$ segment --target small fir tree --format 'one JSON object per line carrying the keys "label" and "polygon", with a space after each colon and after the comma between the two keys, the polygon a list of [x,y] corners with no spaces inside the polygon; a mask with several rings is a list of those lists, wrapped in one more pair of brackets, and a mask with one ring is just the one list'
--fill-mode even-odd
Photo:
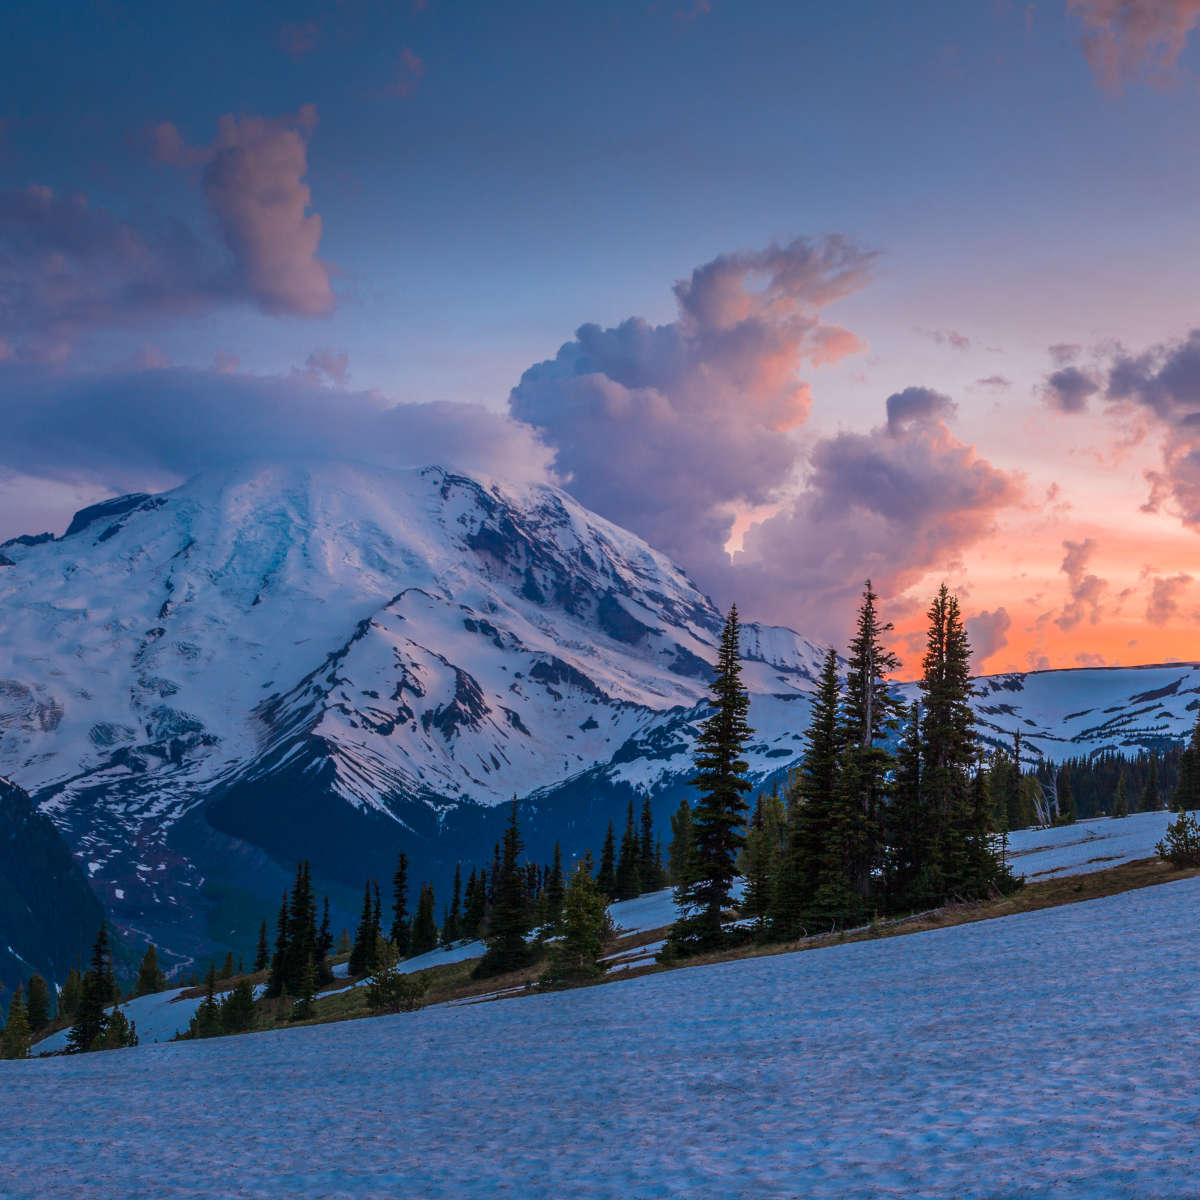
{"label": "small fir tree", "polygon": [[672,838],[668,848],[668,865],[667,869],[669,882],[672,886],[678,888],[691,882],[694,866],[695,841],[691,807],[686,797],[681,800],[678,810],[670,817]]}
{"label": "small fir tree", "polygon": [[438,933],[435,916],[435,898],[432,883],[424,883],[420,889],[417,912],[411,930],[410,950],[412,956],[422,955],[436,949],[438,942]]}
{"label": "small fir tree", "polygon": [[408,957],[411,928],[408,916],[408,856],[402,852],[398,854],[396,869],[392,881],[392,921],[389,936],[389,940],[396,949],[397,955],[401,958]]}
{"label": "small fir tree", "polygon": [[542,987],[556,987],[589,981],[605,974],[602,958],[606,941],[611,935],[612,926],[607,910],[607,899],[593,879],[586,863],[577,864],[565,893],[560,938],[551,946],[548,964],[538,981]]}
{"label": "small fir tree", "polygon": [[615,837],[613,822],[610,819],[602,849],[600,863],[596,878],[597,884],[603,894],[611,900],[615,898],[616,888],[616,877],[615,862],[616,858]]}
{"label": "small fir tree", "polygon": [[134,995],[138,996],[160,992],[166,988],[166,978],[159,965],[156,947],[154,944],[149,944],[143,956],[135,984]]}
{"label": "small fir tree", "polygon": [[1112,816],[1116,819],[1127,817],[1129,812],[1124,772],[1118,776]]}
{"label": "small fir tree", "polygon": [[556,932],[562,915],[565,893],[565,885],[560,844],[555,842],[553,861],[546,885],[546,899],[545,918],[547,930]]}
{"label": "small fir tree", "polygon": [[6,1059],[25,1059],[28,1055],[32,1040],[32,1034],[22,986],[19,985],[10,1003],[7,1020],[0,1038],[0,1056]]}
{"label": "small fir tree", "polygon": [[74,1022],[68,1035],[67,1048],[69,1053],[82,1053],[101,1048],[107,1024],[106,1007],[115,1000],[115,987],[112,975],[109,944],[106,926],[102,924],[93,947],[90,965],[81,982],[79,999],[75,1013]]}
{"label": "small fir tree", "polygon": [[641,891],[639,865],[640,852],[634,817],[633,803],[631,799],[628,804],[626,825],[621,841],[614,882],[614,892],[616,900],[629,900],[639,895]]}
{"label": "small fir tree", "polygon": [[441,933],[441,941],[443,946],[449,946],[458,941],[461,935],[462,905],[462,888],[461,863],[456,863],[456,867],[453,884],[451,904],[446,916]]}
{"label": "small fir tree", "polygon": [[253,970],[257,973],[266,970],[270,961],[267,926],[267,922],[264,918],[260,927]]}

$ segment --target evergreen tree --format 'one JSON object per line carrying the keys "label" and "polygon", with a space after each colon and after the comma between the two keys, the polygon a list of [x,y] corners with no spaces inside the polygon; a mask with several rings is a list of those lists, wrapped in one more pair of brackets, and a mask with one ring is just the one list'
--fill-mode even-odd
{"label": "evergreen tree", "polygon": [[316,976],[318,984],[329,983],[334,977],[328,960],[333,950],[333,937],[331,924],[329,899],[327,895],[323,898],[323,912],[321,924],[317,933],[314,953]]}
{"label": "evergreen tree", "polygon": [[50,991],[44,978],[36,972],[30,979],[26,1003],[26,1014],[31,1032],[36,1035],[49,1023],[52,1015]]}
{"label": "evergreen tree", "polygon": [[417,1011],[421,1006],[428,984],[422,973],[409,974],[400,972],[398,965],[399,960],[391,944],[386,942],[381,948],[380,960],[367,986],[366,999],[368,1007],[374,1012],[388,1012]]}
{"label": "evergreen tree", "polygon": [[846,860],[851,885],[865,904],[871,892],[873,873],[882,860],[884,843],[883,821],[887,796],[887,781],[895,763],[885,744],[897,725],[900,706],[890,690],[889,676],[900,666],[897,656],[885,647],[883,639],[894,627],[880,621],[870,579],[866,581],[858,613],[855,633],[848,648],[846,681],[842,712],[842,735],[855,783],[854,792],[845,794],[846,811],[840,815],[846,842],[841,853]]}
{"label": "evergreen tree", "polygon": [[1150,757],[1150,766],[1140,804],[1140,811],[1145,812],[1157,811],[1161,810],[1162,806],[1158,785],[1158,770],[1157,755],[1153,753]]}
{"label": "evergreen tree", "polygon": [[159,992],[166,988],[166,978],[159,965],[156,947],[153,943],[147,947],[140,965],[133,995],[138,996]]}
{"label": "evergreen tree", "polygon": [[639,842],[634,820],[633,804],[631,799],[628,804],[626,826],[623,834],[615,873],[614,890],[616,900],[629,900],[639,895],[641,891],[639,872]]}
{"label": "evergreen tree", "polygon": [[215,995],[216,973],[214,964],[210,962],[204,982],[205,996],[193,1015],[189,1024],[187,1037],[200,1039],[218,1036],[222,1033],[222,1021],[220,1007]]}
{"label": "evergreen tree", "polygon": [[74,1022],[68,1035],[67,1048],[69,1053],[81,1053],[100,1048],[107,1025],[106,1007],[115,999],[115,990],[111,969],[109,944],[106,926],[102,924],[93,947],[90,965],[81,982],[79,1000],[75,1011]]}
{"label": "evergreen tree", "polygon": [[389,939],[401,959],[408,956],[411,930],[408,914],[408,858],[402,851],[398,856],[396,869],[393,876],[392,885],[393,902],[392,909],[392,920]]}
{"label": "evergreen tree", "polygon": [[220,1003],[220,1019],[222,1032],[227,1035],[250,1031],[255,1025],[255,1012],[254,984],[247,977],[242,977]]}
{"label": "evergreen tree", "polygon": [[260,927],[254,964],[255,973],[266,970],[270,962],[268,944],[267,922],[264,918]]}
{"label": "evergreen tree", "polygon": [[374,937],[370,885],[369,880],[364,886],[364,895],[362,911],[355,933],[348,966],[349,975],[357,977],[367,972],[371,953],[368,942],[373,946]]}
{"label": "evergreen tree", "polygon": [[1064,766],[1059,773],[1056,791],[1057,801],[1057,823],[1061,825],[1073,824],[1076,818],[1075,805],[1071,787],[1069,770]]}
{"label": "evergreen tree", "polygon": [[609,820],[606,836],[602,850],[600,864],[596,879],[597,885],[603,894],[611,900],[615,898],[616,886],[615,857],[615,839],[613,823]]}
{"label": "evergreen tree", "polygon": [[7,1059],[22,1059],[27,1058],[32,1040],[32,1031],[22,986],[18,985],[17,989],[10,1003],[7,1020],[0,1038],[0,1057]]}
{"label": "evergreen tree", "polygon": [[[295,1021],[311,1019],[315,1014],[316,969],[311,955],[301,972],[296,989],[296,999],[292,1008],[291,1019]],[[372,955],[373,964],[378,958],[378,947]],[[377,942],[381,940],[377,933]]]}
{"label": "evergreen tree", "polygon": [[538,981],[540,985],[549,987],[581,982],[602,976],[605,969],[601,961],[606,940],[611,935],[611,923],[607,910],[607,898],[592,879],[587,864],[581,861],[575,868],[565,893],[560,937],[551,947],[548,965]]}
{"label": "evergreen tree", "polygon": [[1112,817],[1117,818],[1123,818],[1129,815],[1124,773],[1118,777],[1117,787],[1114,800]]}
{"label": "evergreen tree", "polygon": [[828,851],[835,839],[835,807],[839,793],[842,762],[839,722],[840,686],[836,651],[830,649],[826,655],[813,700],[809,726],[804,735],[804,748],[799,768],[789,783],[789,811],[787,845],[776,878],[769,915],[773,934],[791,938],[806,931],[810,922],[816,918],[815,905],[826,873]]}
{"label": "evergreen tree", "polygon": [[451,904],[441,932],[441,941],[444,946],[449,946],[461,938],[462,900],[461,862],[456,867],[453,885]]}
{"label": "evergreen tree", "polygon": [[475,940],[481,936],[487,911],[487,882],[483,872],[478,872],[473,867],[466,887],[463,920],[464,936]]}
{"label": "evergreen tree", "polygon": [[701,793],[692,815],[695,842],[693,879],[677,891],[677,900],[685,915],[673,925],[667,942],[670,954],[689,954],[717,947],[723,942],[722,912],[729,904],[747,809],[744,793],[750,789],[743,752],[752,732],[746,720],[750,702],[741,681],[738,615],[736,605],[731,607],[723,630],[710,702],[713,712],[703,723],[696,744],[695,776],[691,782]]}
{"label": "evergreen tree", "polygon": [[1175,808],[1178,813],[1200,810],[1200,716],[1197,721],[1193,728],[1186,746],[1180,754],[1177,785],[1175,795]]}
{"label": "evergreen tree", "polygon": [[138,1038],[135,1025],[120,1008],[119,1002],[114,1002],[106,1023],[101,1049],[111,1050],[138,1046]]}
{"label": "evergreen tree", "polygon": [[556,930],[562,915],[565,893],[564,875],[560,845],[555,842],[553,864],[546,883],[546,926],[552,930]]}
{"label": "evergreen tree", "polygon": [[672,839],[668,848],[668,875],[670,884],[677,888],[690,883],[693,875],[695,844],[691,807],[685,796],[671,819]]}
{"label": "evergreen tree", "polygon": [[82,980],[78,968],[72,967],[69,971],[58,1000],[59,1015],[74,1019],[80,999],[82,988]]}
{"label": "evergreen tree", "polygon": [[758,795],[746,835],[746,841],[739,864],[740,871],[746,880],[745,891],[740,908],[742,916],[755,918],[762,932],[773,909],[774,889],[780,873],[787,837],[786,811],[776,788],[768,796]]}
{"label": "evergreen tree", "polygon": [[494,881],[495,901],[487,937],[487,950],[474,971],[474,977],[479,978],[508,973],[526,966],[531,961],[531,949],[526,940],[529,929],[524,892],[524,877],[518,862],[523,846],[518,823],[517,803],[514,799],[503,841],[503,850],[498,877]]}
{"label": "evergreen tree", "polygon": [[289,897],[285,890],[277,918],[275,946],[271,963],[266,995],[272,997],[281,996],[286,989],[290,953],[289,942]]}
{"label": "evergreen tree", "polygon": [[235,965],[232,951],[228,951],[219,975],[219,979],[228,979],[233,977],[235,973]]}
{"label": "evergreen tree", "polygon": [[429,952],[438,946],[438,932],[435,917],[435,898],[432,884],[424,883],[420,891],[416,916],[411,930],[410,951],[413,957]]}
{"label": "evergreen tree", "polygon": [[656,848],[650,799],[648,793],[643,799],[640,820],[640,834],[638,852],[638,873],[642,892],[655,891],[663,886],[662,870]]}

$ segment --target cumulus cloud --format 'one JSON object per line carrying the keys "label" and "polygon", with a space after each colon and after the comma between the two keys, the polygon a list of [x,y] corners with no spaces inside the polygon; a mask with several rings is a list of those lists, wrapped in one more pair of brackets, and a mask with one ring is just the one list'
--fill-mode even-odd
{"label": "cumulus cloud", "polygon": [[1170,79],[1192,31],[1200,20],[1200,0],[1068,0],[1068,7],[1081,21],[1084,50],[1095,75],[1104,86],[1114,88],[1144,73],[1160,82]]}
{"label": "cumulus cloud", "polygon": [[1091,373],[1072,365],[1060,368],[1047,377],[1043,391],[1043,397],[1050,406],[1066,413],[1078,413],[1085,410],[1089,399],[1101,390],[1102,383]]}
{"label": "cumulus cloud", "polygon": [[[1190,527],[1200,529],[1200,329],[1193,330],[1184,338],[1152,346],[1136,354],[1119,345],[1109,350],[1103,358],[1085,371],[1072,367],[1065,370],[1079,372],[1087,381],[1087,391],[1074,407],[1061,399],[1057,406],[1067,412],[1082,412],[1090,395],[1100,395],[1116,415],[1140,413],[1150,417],[1163,433],[1163,469],[1149,472],[1150,494],[1144,509],[1152,512],[1169,506]],[[1059,371],[1049,377],[1045,394],[1051,398]]]}
{"label": "cumulus cloud", "polygon": [[555,449],[558,469],[582,502],[633,530],[698,573],[723,562],[737,504],[755,506],[773,501],[798,466],[799,446],[784,434],[806,421],[811,403],[810,385],[798,375],[804,367],[833,362],[864,347],[855,334],[821,319],[822,308],[864,285],[873,257],[837,235],[719,256],[674,286],[679,318],[657,327],[635,316],[612,328],[584,324],[554,358],[529,367],[509,397],[512,415],[534,426]]}
{"label": "cumulus cloud", "polygon": [[307,170],[307,142],[317,121],[315,106],[305,105],[293,115],[281,118],[221,116],[215,140],[208,147],[189,147],[173,124],[164,123],[151,130],[152,145],[159,161],[185,168],[202,167],[202,185],[209,208],[232,256],[236,278],[242,290],[269,314],[312,316],[330,312],[334,306],[329,265],[316,256],[322,232],[321,216],[309,211],[311,192],[304,180]]}
{"label": "cumulus cloud", "polygon": [[744,601],[747,611],[827,637],[841,637],[863,579],[870,577],[883,597],[895,597],[933,570],[947,570],[969,546],[992,534],[998,512],[1022,501],[1023,481],[980,458],[973,448],[957,439],[938,415],[949,411],[944,398],[936,410],[892,428],[887,423],[865,433],[844,432],[819,440],[811,451],[808,477],[802,490],[773,516],[748,529],[742,550],[719,580],[718,593]]}
{"label": "cumulus cloud", "polygon": [[974,662],[976,671],[987,660],[1008,645],[1008,632],[1012,623],[1011,618],[1004,607],[999,607],[994,611],[983,611],[965,620],[965,629],[974,653]]}
{"label": "cumulus cloud", "polygon": [[1066,540],[1062,542],[1065,553],[1060,569],[1067,576],[1070,599],[1054,622],[1064,631],[1073,629],[1086,619],[1092,624],[1097,624],[1100,614],[1100,605],[1107,589],[1107,581],[1086,570],[1098,545],[1093,538],[1087,538],[1080,542]]}
{"label": "cumulus cloud", "polygon": [[911,424],[929,424],[954,416],[958,407],[951,398],[932,389],[914,386],[889,396],[886,401],[887,426],[888,432],[895,436],[900,434]]}
{"label": "cumulus cloud", "polygon": [[1146,620],[1157,627],[1165,625],[1177,614],[1183,594],[1194,577],[1184,573],[1180,573],[1169,577],[1155,577],[1152,582],[1151,590],[1146,609]]}
{"label": "cumulus cloud", "polygon": [[[73,501],[83,491],[95,498],[115,492],[161,489],[202,471],[249,460],[294,458],[357,461],[388,468],[435,463],[516,483],[549,478],[550,454],[528,427],[477,406],[448,403],[398,404],[376,393],[319,386],[307,380],[171,368],[86,374],[9,366],[0,377],[0,474],[69,484]],[[5,511],[5,526],[15,523],[20,512]]]}

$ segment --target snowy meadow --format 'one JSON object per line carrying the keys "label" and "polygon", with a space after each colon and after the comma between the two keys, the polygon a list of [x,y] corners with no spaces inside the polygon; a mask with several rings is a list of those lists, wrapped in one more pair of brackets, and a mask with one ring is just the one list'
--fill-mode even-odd
{"label": "snowy meadow", "polygon": [[0,1089],[13,1120],[0,1133],[0,1195],[9,1200],[37,1197],[364,1197],[605,1196],[1039,1198],[1175,1198],[1200,1165],[1195,1071],[1200,969],[1194,937],[1200,878],[1080,904],[904,937],[678,971],[583,990],[336,1025],[0,1066]]}

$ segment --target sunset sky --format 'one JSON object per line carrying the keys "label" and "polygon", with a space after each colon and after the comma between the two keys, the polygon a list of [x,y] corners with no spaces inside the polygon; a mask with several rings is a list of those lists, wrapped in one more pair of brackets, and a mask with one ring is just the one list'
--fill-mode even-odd
{"label": "sunset sky", "polygon": [[923,608],[940,579],[959,590],[982,671],[1200,659],[1200,0],[926,0],[913,4],[658,0],[484,4],[435,0],[278,5],[33,4],[15,0],[0,49],[0,537],[65,527],[74,508],[122,491],[159,489],[246,456],[343,454],[398,465],[439,460],[514,482],[550,479],[676,558],[718,602],[821,639],[841,640],[863,577],[874,578],[912,675]]}

